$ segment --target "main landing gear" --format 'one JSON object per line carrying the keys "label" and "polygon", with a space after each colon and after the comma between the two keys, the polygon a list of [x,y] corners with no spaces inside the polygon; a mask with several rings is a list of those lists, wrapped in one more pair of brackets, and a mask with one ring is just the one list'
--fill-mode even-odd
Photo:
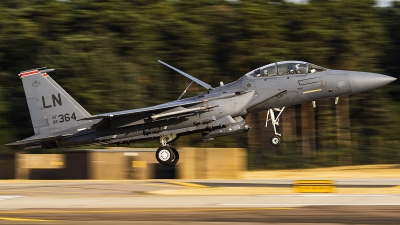
{"label": "main landing gear", "polygon": [[156,158],[159,163],[171,166],[175,165],[179,160],[179,154],[177,150],[176,149],[169,146],[161,146],[156,152]]}
{"label": "main landing gear", "polygon": [[160,137],[160,141],[162,145],[156,152],[156,158],[159,163],[171,166],[175,165],[179,160],[179,155],[178,151],[174,148],[170,147],[168,143],[169,143],[177,139],[176,135],[169,135],[167,136],[162,136]]}
{"label": "main landing gear", "polygon": [[[272,108],[267,111],[266,126],[265,124],[266,128],[268,124],[268,121],[271,121],[274,131],[274,136],[271,137],[270,141],[271,145],[275,146],[279,146],[281,142],[281,134],[278,133],[276,127],[277,126],[279,126],[279,118],[285,108],[285,107],[280,108],[282,109],[276,108],[272,109]],[[279,113],[277,117],[275,119],[275,112],[273,111],[278,111]]]}

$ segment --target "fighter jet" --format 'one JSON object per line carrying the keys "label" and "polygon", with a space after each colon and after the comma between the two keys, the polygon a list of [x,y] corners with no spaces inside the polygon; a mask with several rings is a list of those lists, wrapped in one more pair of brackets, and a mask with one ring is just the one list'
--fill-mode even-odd
{"label": "fighter jet", "polygon": [[373,73],[329,69],[306,62],[300,61],[285,61],[269,64],[258,68],[247,73],[234,82],[214,87],[160,60],[159,62],[188,78],[205,88],[206,92],[193,97],[180,99],[190,85],[186,88],[178,100],[150,107],[91,115],[47,74],[55,69],[39,68],[20,72],[18,77],[22,80],[35,135],[7,145],[26,145],[25,149],[36,148],[65,148],[92,145],[123,144],[149,140],[160,139],[161,146],[156,152],[156,160],[162,164],[175,165],[179,159],[179,152],[170,145],[181,136],[197,133],[201,133],[204,141],[212,140],[217,137],[246,132],[251,128],[245,122],[246,116],[252,113],[267,111],[266,123],[271,122],[274,133],[269,142],[274,146],[278,146],[281,142],[282,135],[278,132],[277,127],[279,119],[286,106],[300,104],[306,102],[314,102],[321,99],[334,98],[336,105],[340,96],[354,94],[380,87],[396,80],[394,77]]}

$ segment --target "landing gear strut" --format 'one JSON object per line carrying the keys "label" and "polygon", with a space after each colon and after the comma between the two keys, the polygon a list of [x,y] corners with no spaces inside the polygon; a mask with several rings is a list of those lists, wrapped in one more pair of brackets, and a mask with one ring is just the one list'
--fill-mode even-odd
{"label": "landing gear strut", "polygon": [[[280,108],[282,109],[276,108],[272,109],[272,108],[267,111],[266,126],[265,124],[266,128],[268,124],[268,121],[271,121],[274,131],[274,136],[271,137],[270,141],[271,145],[275,146],[279,146],[281,142],[281,134],[278,133],[276,127],[277,126],[279,126],[279,118],[285,108],[285,107]],[[273,111],[278,111],[279,113],[277,117],[275,119],[275,112]]]}
{"label": "landing gear strut", "polygon": [[156,152],[156,158],[159,163],[171,166],[175,165],[179,160],[179,154],[177,150],[176,149],[169,146],[169,142],[170,143],[178,138],[175,134],[171,134],[169,135],[160,137],[160,142],[162,145]]}

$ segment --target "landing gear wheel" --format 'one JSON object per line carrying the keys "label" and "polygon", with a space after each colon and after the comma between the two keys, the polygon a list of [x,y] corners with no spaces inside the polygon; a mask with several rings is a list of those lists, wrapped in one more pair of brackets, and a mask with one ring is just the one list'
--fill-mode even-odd
{"label": "landing gear wheel", "polygon": [[159,163],[168,165],[172,162],[175,161],[175,154],[173,150],[168,146],[161,146],[156,152],[156,158]]}
{"label": "landing gear wheel", "polygon": [[281,140],[279,136],[275,135],[271,137],[270,141],[271,145],[275,146],[279,146],[281,142]]}
{"label": "landing gear wheel", "polygon": [[171,147],[171,149],[174,153],[175,157],[173,161],[168,164],[168,165],[172,166],[176,164],[177,162],[178,164],[179,159],[179,155],[178,151],[174,148]]}

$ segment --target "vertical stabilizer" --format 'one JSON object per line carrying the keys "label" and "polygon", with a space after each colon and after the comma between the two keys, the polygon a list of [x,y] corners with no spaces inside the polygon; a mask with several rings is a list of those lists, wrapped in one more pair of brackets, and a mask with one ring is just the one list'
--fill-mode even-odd
{"label": "vertical stabilizer", "polygon": [[46,73],[54,70],[52,69],[39,68],[21,72],[19,75],[22,81],[29,109],[33,127],[34,127],[35,135],[43,136],[47,136],[70,128],[77,127],[86,123],[89,121],[77,121],[80,119],[85,118],[91,115],[78,103],[60,86]]}

